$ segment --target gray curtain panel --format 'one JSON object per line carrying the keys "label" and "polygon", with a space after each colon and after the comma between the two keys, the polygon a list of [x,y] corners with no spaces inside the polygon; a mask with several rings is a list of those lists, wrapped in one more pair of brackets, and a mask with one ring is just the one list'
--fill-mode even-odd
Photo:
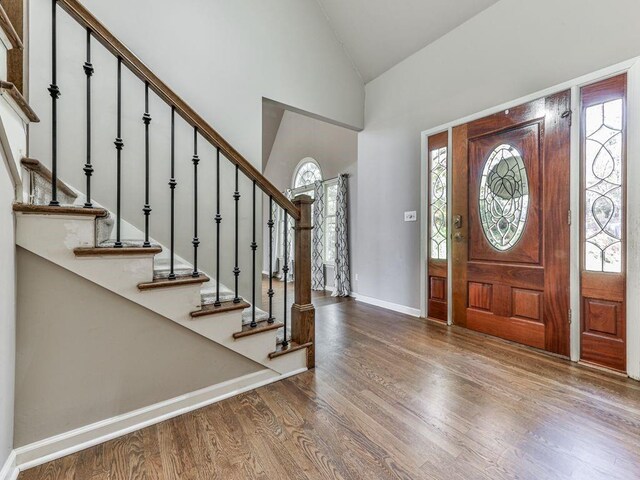
{"label": "gray curtain panel", "polygon": [[348,208],[348,175],[343,174],[338,177],[336,208],[336,236],[335,279],[334,290],[331,296],[348,296],[351,290],[350,281],[349,253],[348,232],[348,220],[347,216]]}
{"label": "gray curtain panel", "polygon": [[325,284],[323,254],[324,240],[324,221],[325,217],[324,196],[324,185],[322,181],[316,181],[314,184],[314,194],[315,200],[312,206],[313,212],[312,249],[312,290],[324,290]]}

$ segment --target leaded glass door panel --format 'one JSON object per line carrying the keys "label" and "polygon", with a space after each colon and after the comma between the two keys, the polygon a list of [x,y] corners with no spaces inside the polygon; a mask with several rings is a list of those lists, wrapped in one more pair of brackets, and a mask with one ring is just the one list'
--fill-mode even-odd
{"label": "leaded glass door panel", "polygon": [[444,131],[428,138],[427,164],[428,172],[427,196],[428,200],[428,222],[427,269],[428,273],[427,284],[427,314],[429,318],[447,322],[447,287],[448,265],[447,261],[448,233],[447,168],[448,162],[448,132]]}
{"label": "leaded glass door panel", "polygon": [[516,107],[469,123],[453,129],[453,196],[452,215],[460,217],[459,227],[452,231],[453,303],[454,323],[485,333],[564,355],[569,355],[569,213],[570,105],[570,92],[564,92]]}

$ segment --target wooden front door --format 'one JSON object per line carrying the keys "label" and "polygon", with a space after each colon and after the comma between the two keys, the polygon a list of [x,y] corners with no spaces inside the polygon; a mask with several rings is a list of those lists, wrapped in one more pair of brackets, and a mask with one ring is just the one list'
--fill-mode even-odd
{"label": "wooden front door", "polygon": [[453,128],[453,203],[452,208],[453,322],[471,329],[563,355],[569,355],[569,240],[570,92],[566,91]]}
{"label": "wooden front door", "polygon": [[427,266],[428,273],[427,286],[427,318],[447,322],[447,277],[448,273],[447,252],[448,239],[447,226],[448,211],[447,188],[448,132],[444,131],[438,134],[430,136],[427,143],[428,173],[428,231]]}

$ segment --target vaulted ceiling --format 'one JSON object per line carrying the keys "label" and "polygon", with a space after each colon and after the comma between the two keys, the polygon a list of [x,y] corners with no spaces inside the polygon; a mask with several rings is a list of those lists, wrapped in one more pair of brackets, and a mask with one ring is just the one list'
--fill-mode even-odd
{"label": "vaulted ceiling", "polygon": [[337,36],[366,84],[395,65],[498,1],[499,0],[317,0]]}

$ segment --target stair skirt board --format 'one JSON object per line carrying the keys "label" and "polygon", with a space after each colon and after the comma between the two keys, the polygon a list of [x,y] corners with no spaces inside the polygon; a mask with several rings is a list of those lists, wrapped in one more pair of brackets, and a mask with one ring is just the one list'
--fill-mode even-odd
{"label": "stair skirt board", "polygon": [[303,368],[280,375],[271,369],[265,369],[161,402],[108,419],[104,420],[15,449],[15,458],[18,470],[23,471],[141,429],[260,387],[304,372],[308,368]]}
{"label": "stair skirt board", "polygon": [[[169,289],[155,289],[141,291],[136,287],[139,283],[152,281],[155,261],[152,257],[75,257],[73,248],[93,245],[95,241],[94,219],[87,217],[67,217],[43,215],[18,214],[16,241],[18,245],[111,291],[165,317],[266,367],[283,374],[304,366],[304,352],[298,357],[287,359],[270,359],[268,355],[276,349],[276,333],[271,336],[267,334],[244,338],[240,341],[235,340],[232,335],[241,329],[243,321],[247,321],[240,312],[227,312],[208,317],[192,318],[189,313],[200,308],[201,300],[201,284],[179,286]],[[45,236],[41,235],[42,230],[49,233]]]}

